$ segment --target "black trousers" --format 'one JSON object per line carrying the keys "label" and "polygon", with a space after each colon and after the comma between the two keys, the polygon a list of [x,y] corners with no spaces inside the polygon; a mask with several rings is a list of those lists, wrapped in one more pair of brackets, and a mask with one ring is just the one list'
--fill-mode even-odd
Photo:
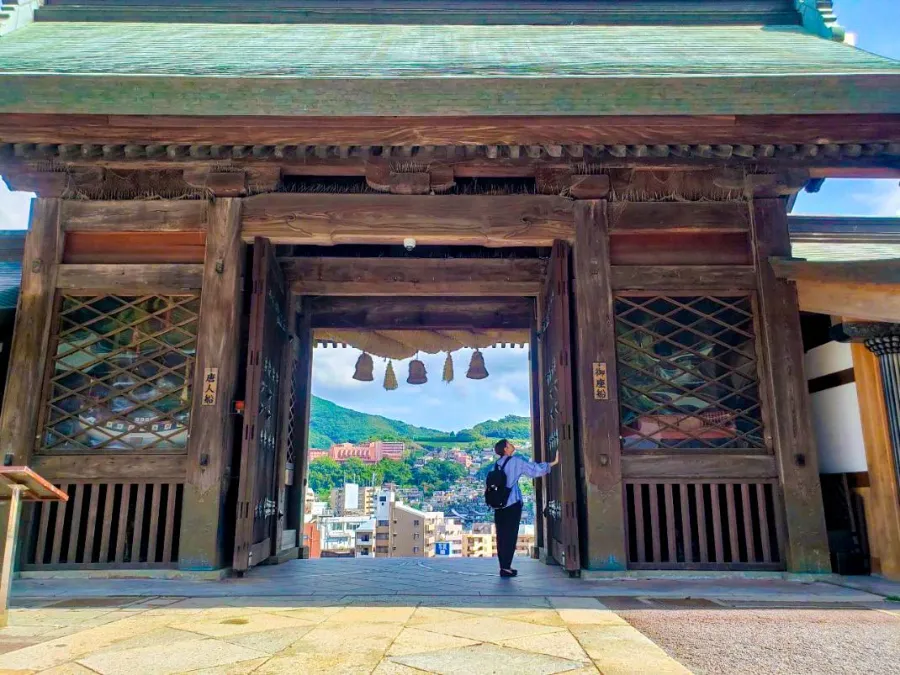
{"label": "black trousers", "polygon": [[497,547],[500,569],[510,569],[515,552],[518,535],[518,531],[522,512],[522,502],[520,501],[508,506],[494,511],[494,517],[497,540]]}

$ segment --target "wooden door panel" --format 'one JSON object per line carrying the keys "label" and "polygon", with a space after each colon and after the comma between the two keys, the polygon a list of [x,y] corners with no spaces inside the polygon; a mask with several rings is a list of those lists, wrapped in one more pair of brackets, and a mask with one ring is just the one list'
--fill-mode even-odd
{"label": "wooden door panel", "polygon": [[275,553],[279,513],[278,494],[278,452],[281,429],[279,423],[282,367],[288,335],[286,317],[286,286],[274,254],[274,249],[268,240],[257,238],[254,243],[253,273],[244,419],[233,566],[236,571],[245,571]]}
{"label": "wooden door panel", "polygon": [[543,370],[541,382],[543,404],[541,425],[546,459],[550,461],[559,454],[561,464],[553,470],[547,480],[546,498],[548,540],[547,547],[552,557],[568,571],[580,570],[580,560],[577,505],[577,474],[574,429],[571,350],[570,283],[570,251],[567,243],[558,241],[554,244],[548,269],[546,283],[541,299],[539,342]]}

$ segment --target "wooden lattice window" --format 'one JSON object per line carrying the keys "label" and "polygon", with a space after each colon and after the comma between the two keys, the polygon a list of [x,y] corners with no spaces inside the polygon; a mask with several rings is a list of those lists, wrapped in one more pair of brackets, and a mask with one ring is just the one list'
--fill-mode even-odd
{"label": "wooden lattice window", "polygon": [[752,296],[645,296],[625,294],[615,298],[618,373],[621,416],[621,435],[624,448],[638,450],[671,449],[761,449],[765,447],[759,387]]}
{"label": "wooden lattice window", "polygon": [[200,295],[86,296],[65,294],[59,298],[53,352],[45,394],[46,403],[39,452],[155,451],[185,451],[188,433]]}

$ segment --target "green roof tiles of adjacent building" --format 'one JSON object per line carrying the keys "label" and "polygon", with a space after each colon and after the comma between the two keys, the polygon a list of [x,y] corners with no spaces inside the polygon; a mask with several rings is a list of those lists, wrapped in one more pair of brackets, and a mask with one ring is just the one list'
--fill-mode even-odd
{"label": "green roof tiles of adjacent building", "polygon": [[37,22],[0,39],[0,113],[56,113],[228,115],[555,115],[900,113],[900,63],[813,35],[800,26],[547,26],[246,24],[54,23]]}

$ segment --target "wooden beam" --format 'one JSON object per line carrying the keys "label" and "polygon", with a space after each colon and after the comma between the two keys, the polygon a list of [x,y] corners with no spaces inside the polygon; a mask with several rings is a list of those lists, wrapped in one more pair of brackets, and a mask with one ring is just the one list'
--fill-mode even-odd
{"label": "wooden beam", "polygon": [[900,322],[900,285],[835,283],[800,281],[796,283],[800,309],[807,312],[838,316],[851,316],[858,320],[867,321],[877,321]]}
{"label": "wooden beam", "polygon": [[310,314],[311,328],[352,328],[382,330],[426,328],[436,330],[470,329],[497,330],[503,329],[518,330],[531,328],[534,321],[534,302],[527,298],[486,298],[467,300],[452,298],[431,299],[398,297],[374,302],[369,298],[312,297],[307,300],[306,311]]}
{"label": "wooden beam", "polygon": [[896,467],[882,377],[877,358],[864,344],[856,343],[851,345],[856,388],[859,399],[859,407],[870,483],[869,498],[864,501],[872,561],[872,572],[900,582],[900,487],[896,479]]}
{"label": "wooden beam", "polygon": [[882,260],[823,262],[814,262],[778,257],[769,260],[777,277],[787,280],[833,284],[846,284],[895,285],[900,284],[900,260]]}
{"label": "wooden beam", "polygon": [[[572,286],[576,329],[573,373],[576,388],[579,440],[586,498],[586,518],[587,548],[581,555],[590,569],[613,571],[625,570],[627,564],[622,476],[615,328],[613,301],[611,293],[607,201],[577,201],[573,253],[574,280]],[[605,375],[604,381],[599,381],[601,370]]]}
{"label": "wooden beam", "polygon": [[[189,440],[179,556],[179,566],[183,569],[216,569],[222,567],[233,552],[223,550],[227,540],[225,522],[230,470],[235,432],[235,421],[232,408],[239,376],[243,287],[244,249],[240,237],[241,199],[222,198],[210,204],[205,263],[202,272],[203,278],[191,416],[191,431]],[[217,388],[215,399],[211,404],[203,398],[205,376],[209,371],[215,373]]]}
{"label": "wooden beam", "polygon": [[427,295],[432,296],[536,296],[539,292],[546,265],[545,261],[537,259],[476,259],[444,258],[438,259],[356,258],[295,258],[282,261],[285,275],[290,282],[294,293],[310,295],[361,296]]}
{"label": "wooden beam", "polygon": [[186,168],[183,173],[184,181],[189,185],[207,191],[209,195],[220,197],[239,197],[247,194],[247,175],[245,171],[238,170],[225,172],[220,170],[216,171],[212,165],[204,167]]}
{"label": "wooden beam", "polygon": [[29,114],[5,114],[0,117],[0,141],[36,143],[127,143],[139,139],[149,143],[171,144],[284,145],[297,143],[298,138],[310,145],[402,146],[455,145],[553,144],[565,138],[569,143],[608,145],[619,144],[728,144],[732,143],[817,144],[826,139],[831,143],[876,143],[900,140],[900,115],[792,115],[644,116],[508,116],[478,117],[464,116],[344,117],[107,115]]}
{"label": "wooden beam", "polygon": [[145,232],[195,231],[205,229],[207,202],[198,200],[169,200],[86,201],[64,200],[61,206],[61,226],[65,232],[87,232],[110,231]]}
{"label": "wooden beam", "polygon": [[113,294],[145,294],[149,292],[174,293],[200,289],[203,281],[203,265],[193,264],[64,264],[60,265],[57,277],[57,288],[64,290],[92,291]]}
{"label": "wooden beam", "polygon": [[41,475],[53,481],[96,481],[100,482],[131,481],[140,481],[183,482],[185,478],[186,456],[182,454],[139,454],[117,454],[77,455],[36,455],[32,462],[32,468]]}
{"label": "wooden beam", "polygon": [[788,571],[822,573],[831,569],[815,443],[810,415],[807,383],[803,374],[803,352],[797,293],[792,283],[777,278],[768,258],[789,255],[790,244],[785,203],[779,199],[757,200],[754,204],[753,250],[759,277],[759,321],[762,381],[760,389],[763,395],[766,432],[771,438],[778,467],[784,508],[785,540],[781,542]]}
{"label": "wooden beam", "polygon": [[669,290],[688,289],[703,290],[756,289],[756,273],[754,267],[750,265],[727,266],[707,265],[663,265],[661,266],[613,266],[611,270],[611,281],[613,290]]}
{"label": "wooden beam", "polygon": [[[49,342],[54,318],[56,275],[62,252],[62,237],[60,233],[60,200],[39,198],[32,202],[30,229],[26,236],[22,265],[22,276],[9,360],[9,367],[0,415],[0,447],[3,453],[12,455],[12,464],[25,466],[29,465],[36,438],[40,437],[39,421],[41,417],[43,401],[42,396]],[[4,539],[7,506],[0,504],[0,540]]]}
{"label": "wooden beam", "polygon": [[610,205],[610,231],[614,233],[626,232],[631,233],[643,232],[652,233],[664,231],[669,232],[745,232],[749,230],[750,221],[748,205],[743,202],[617,202]]}
{"label": "wooden beam", "polygon": [[323,245],[348,244],[402,244],[405,238],[412,237],[421,245],[476,245],[492,247],[550,246],[554,239],[568,239],[572,237],[573,203],[565,198],[528,195],[494,196],[411,196],[356,194],[298,194],[285,193],[259,195],[245,199],[241,236],[248,242],[257,237],[265,237],[278,244]]}
{"label": "wooden beam", "polygon": [[654,480],[683,479],[769,479],[778,477],[778,471],[774,457],[770,455],[722,453],[718,454],[678,455],[650,454],[626,454],[623,458],[622,470],[624,478]]}

